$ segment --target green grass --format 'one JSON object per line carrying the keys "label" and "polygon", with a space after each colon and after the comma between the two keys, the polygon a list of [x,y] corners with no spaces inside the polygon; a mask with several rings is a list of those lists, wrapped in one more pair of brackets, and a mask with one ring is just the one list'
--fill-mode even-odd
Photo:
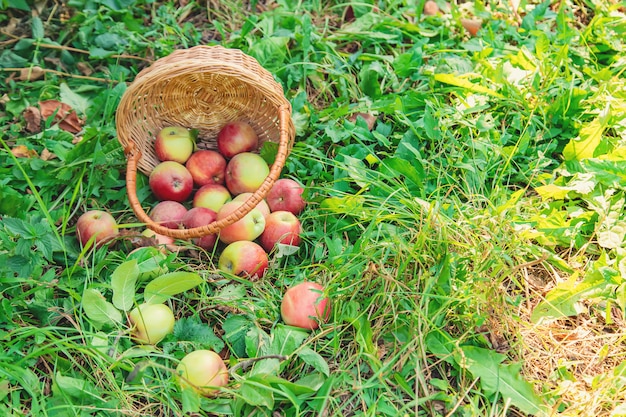
{"label": "green grass", "polygon": [[[515,16],[509,2],[451,4],[440,16],[422,15],[423,2],[241,1],[199,3],[74,0],[32,12],[25,2],[0,2],[0,220],[0,414],[10,416],[224,415],[245,416],[496,416],[539,415],[612,416],[624,413],[624,282],[624,108],[624,7],[616,2],[569,1],[549,2],[522,1]],[[126,86],[143,67],[175,50],[201,44],[218,44],[243,50],[274,74],[292,105],[297,139],[282,174],[306,185],[307,210],[301,215],[304,242],[297,253],[272,260],[267,277],[258,283],[217,272],[216,254],[193,250],[164,254],[149,250],[129,261],[135,235],[142,230],[126,200],[124,154],[116,138],[115,111]],[[114,303],[122,281],[138,278],[130,293],[137,304],[150,297],[145,287],[173,275],[182,282],[166,298],[177,318],[176,331],[156,347],[138,347],[130,338],[124,310]],[[321,282],[332,301],[332,318],[318,330],[307,333],[282,324],[279,302],[286,288],[305,279]],[[221,351],[231,371],[231,384],[214,397],[202,398],[178,387],[174,369],[184,354],[200,347]],[[110,211],[125,229],[121,239],[106,248],[82,250],[75,238],[74,223],[81,213],[93,207]],[[41,132],[28,131],[25,110],[47,99],[69,103],[84,123],[79,133],[65,131],[48,118]],[[461,21],[472,16],[483,20],[478,36],[470,37]],[[138,196],[147,204],[153,203],[145,177],[139,177]],[[372,131],[357,112],[376,117]]]}

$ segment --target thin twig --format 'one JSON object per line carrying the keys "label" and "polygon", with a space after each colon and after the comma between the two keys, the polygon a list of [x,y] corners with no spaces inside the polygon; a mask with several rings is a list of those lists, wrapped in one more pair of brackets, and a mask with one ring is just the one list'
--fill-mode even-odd
{"label": "thin twig", "polygon": [[[39,67],[40,70],[44,73],[49,73],[54,74],[59,76],[75,78],[84,79],[94,81],[109,83],[117,83],[120,81],[115,80],[111,80],[102,78],[80,75],[73,74],[59,71],[50,69],[47,69]],[[20,72],[24,70],[29,70],[33,68],[0,68],[0,71],[7,72]]]}

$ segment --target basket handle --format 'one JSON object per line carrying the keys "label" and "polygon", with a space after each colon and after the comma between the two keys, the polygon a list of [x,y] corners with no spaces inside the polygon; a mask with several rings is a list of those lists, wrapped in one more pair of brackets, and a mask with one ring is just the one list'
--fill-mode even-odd
{"label": "basket handle", "polygon": [[223,228],[238,221],[254,208],[266,195],[280,175],[287,157],[290,151],[288,125],[290,114],[290,105],[284,104],[278,107],[279,119],[279,145],[274,162],[270,168],[270,172],[258,189],[239,207],[227,217],[203,226],[189,229],[171,229],[153,221],[144,210],[137,196],[137,168],[142,152],[135,146],[133,141],[129,141],[128,145],[124,150],[127,157],[126,183],[129,202],[139,221],[145,223],[147,227],[156,233],[179,239],[189,239],[217,233]]}

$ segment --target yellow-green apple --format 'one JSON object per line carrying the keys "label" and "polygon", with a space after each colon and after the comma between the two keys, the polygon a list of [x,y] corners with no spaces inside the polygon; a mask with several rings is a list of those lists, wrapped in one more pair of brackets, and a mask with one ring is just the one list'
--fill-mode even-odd
{"label": "yellow-green apple", "polygon": [[[265,218],[263,214],[259,209],[255,207],[237,221],[229,225],[222,228],[219,233],[219,239],[223,242],[227,244],[242,240],[252,241],[259,237],[265,228]],[[231,201],[224,204],[217,213],[217,221],[222,220],[242,206],[244,202],[236,201]]]}
{"label": "yellow-green apple", "polygon": [[200,187],[207,184],[223,184],[225,180],[226,161],[224,157],[216,151],[212,150],[198,150],[191,155],[185,165],[191,174],[196,185]]}
{"label": "yellow-green apple", "polygon": [[237,121],[226,124],[217,135],[217,144],[218,150],[225,158],[229,159],[240,153],[254,151],[258,149],[258,137],[255,131],[248,123],[241,121]]}
{"label": "yellow-green apple", "polygon": [[330,300],[322,294],[324,289],[319,283],[306,281],[296,285],[288,289],[285,293],[281,302],[281,315],[285,323],[289,325],[311,330],[318,329],[320,322],[326,322],[330,315]]}
{"label": "yellow-green apple", "polygon": [[[269,215],[271,211],[267,203],[267,202],[263,199],[257,203],[256,208],[258,208],[263,214],[266,219],[267,219],[268,214]],[[247,201],[249,197],[253,195],[253,193],[249,192],[245,192],[247,193],[242,193],[238,195],[231,200],[236,201],[244,202]]]}
{"label": "yellow-green apple", "polygon": [[[208,208],[202,207],[194,207],[189,210],[184,217],[183,220],[184,228],[189,229],[204,226],[209,224],[216,220],[217,215],[216,212]],[[208,250],[212,250],[217,240],[217,234],[208,234],[203,236],[192,239],[193,243],[199,247]]]}
{"label": "yellow-green apple", "polygon": [[254,242],[248,241],[237,241],[226,246],[220,255],[218,262],[218,269],[234,275],[246,277],[251,279],[262,278],[268,266],[268,256],[261,246]]}
{"label": "yellow-green apple", "polygon": [[182,220],[188,210],[183,204],[177,201],[165,200],[157,203],[150,211],[150,218],[155,222],[167,228],[176,229],[182,228]]}
{"label": "yellow-green apple", "polygon": [[99,210],[91,210],[82,214],[77,221],[76,228],[77,237],[82,246],[85,246],[89,240],[93,237],[95,246],[99,247],[108,241],[117,236],[119,232],[117,224],[115,220],[111,214],[105,211]]}
{"label": "yellow-green apple", "polygon": [[193,178],[185,166],[177,162],[171,161],[166,161],[158,164],[152,171],[149,176],[149,186],[156,198],[163,201],[168,200],[183,202],[190,196],[193,190]]}
{"label": "yellow-green apple", "polygon": [[199,188],[195,193],[193,199],[193,207],[203,207],[208,208],[216,212],[227,202],[232,200],[230,193],[225,186],[218,184],[208,184]]}
{"label": "yellow-green apple", "polygon": [[226,167],[226,174],[225,178],[226,186],[233,195],[237,195],[246,192],[253,192],[257,190],[269,174],[269,167],[265,160],[260,155],[250,152],[244,152],[235,155],[228,163]]}
{"label": "yellow-green apple", "polygon": [[194,151],[195,145],[195,137],[194,132],[183,127],[175,126],[168,126],[160,130],[155,139],[154,146],[156,156],[161,161],[173,161],[184,164]]}
{"label": "yellow-green apple", "polygon": [[173,331],[175,320],[172,310],[166,304],[149,304],[145,303],[139,305],[129,313],[129,321],[132,326],[131,335],[136,342],[142,344],[149,344],[156,345],[164,338]]}
{"label": "yellow-green apple", "polygon": [[266,195],[266,200],[272,212],[273,211],[289,211],[296,215],[300,214],[306,206],[306,203],[302,196],[304,189],[297,181],[289,178],[283,178],[276,181]]}
{"label": "yellow-green apple", "polygon": [[219,387],[225,387],[228,383],[229,377],[227,368],[221,357],[213,351],[200,349],[191,352],[182,358],[176,369],[179,383],[183,389],[191,387],[203,396],[209,396],[215,392]]}
{"label": "yellow-green apple", "polygon": [[295,246],[299,246],[301,241],[300,235],[302,231],[301,222],[293,213],[286,211],[274,211],[266,219],[266,223],[265,228],[259,239],[261,245],[266,252],[271,252],[276,244],[281,244]]}

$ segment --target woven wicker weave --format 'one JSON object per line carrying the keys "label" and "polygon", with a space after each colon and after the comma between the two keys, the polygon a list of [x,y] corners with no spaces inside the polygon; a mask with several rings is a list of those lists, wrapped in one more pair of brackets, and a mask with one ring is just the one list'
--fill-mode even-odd
{"label": "woven wicker weave", "polygon": [[[118,137],[127,157],[127,170],[126,181],[129,201],[138,219],[157,233],[175,238],[188,239],[216,233],[224,227],[240,219],[261,201],[278,178],[294,142],[295,131],[291,117],[291,107],[285,96],[282,88],[268,71],[261,67],[255,59],[238,50],[215,46],[198,46],[183,50],[179,50],[157,61],[139,73],[122,97],[116,113],[116,125]],[[202,227],[190,229],[170,229],[153,222],[143,208],[136,195],[136,182],[137,170],[148,175],[159,162],[154,152],[154,139],[159,130],[167,126],[174,125],[198,129],[198,149],[217,149],[215,139],[220,129],[227,123],[236,120],[246,121],[253,127],[259,138],[260,145],[267,141],[278,143],[278,151],[269,175],[255,193],[236,211],[226,218]]]}

